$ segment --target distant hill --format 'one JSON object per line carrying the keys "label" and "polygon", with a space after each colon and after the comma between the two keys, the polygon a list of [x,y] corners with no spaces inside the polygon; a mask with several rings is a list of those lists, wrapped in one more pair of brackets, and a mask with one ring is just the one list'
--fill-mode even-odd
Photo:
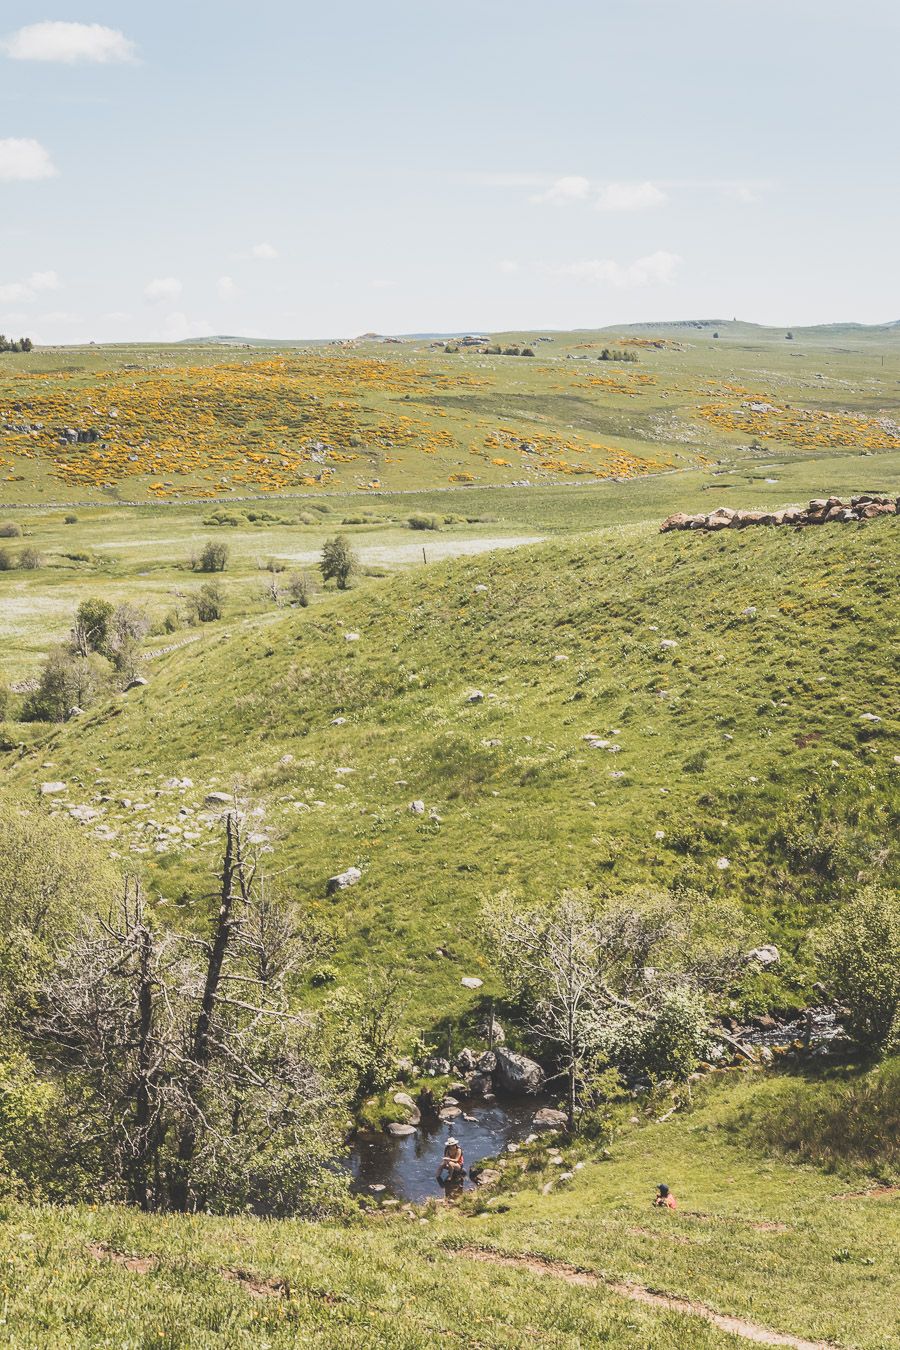
{"label": "distant hill", "polygon": [[492,329],[476,326],[449,331],[389,333],[367,332],[352,338],[264,338],[233,335],[211,335],[207,337],[187,339],[176,345],[188,346],[207,345],[266,346],[287,347],[313,345],[345,340],[360,342],[411,341],[450,341],[459,339],[468,334],[483,334],[487,336],[533,333],[550,335],[560,339],[568,334],[596,333],[600,334],[635,333],[684,334],[686,330],[700,331],[717,330],[722,335],[752,334],[761,337],[779,337],[790,331],[797,337],[832,337],[846,335],[879,337],[900,332],[900,319],[882,324],[865,324],[852,321],[803,326],[784,326],[766,325],[735,319],[684,319],[609,325],[595,329],[573,330],[545,329],[539,327],[515,329]]}

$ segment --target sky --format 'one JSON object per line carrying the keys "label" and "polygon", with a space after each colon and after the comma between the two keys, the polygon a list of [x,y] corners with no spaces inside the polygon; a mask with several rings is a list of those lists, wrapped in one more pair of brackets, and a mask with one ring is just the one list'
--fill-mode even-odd
{"label": "sky", "polygon": [[180,339],[215,334],[281,338],[346,337],[369,331],[390,333],[562,329],[668,319],[733,317],[779,325],[900,320],[900,143],[897,109],[900,5],[896,0],[415,0],[257,0],[252,4],[223,0],[0,0],[0,331],[50,343]]}

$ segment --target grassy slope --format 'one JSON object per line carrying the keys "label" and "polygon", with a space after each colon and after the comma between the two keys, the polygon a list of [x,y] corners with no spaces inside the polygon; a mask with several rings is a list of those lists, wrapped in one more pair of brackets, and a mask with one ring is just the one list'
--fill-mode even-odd
{"label": "grassy slope", "polygon": [[[129,1346],[203,1349],[267,1344],[273,1350],[300,1344],[423,1348],[440,1341],[475,1347],[578,1347],[609,1344],[629,1350],[690,1350],[746,1344],[690,1316],[642,1308],[601,1287],[575,1288],[555,1279],[480,1264],[457,1251],[476,1246],[561,1259],[597,1272],[605,1279],[633,1281],[784,1332],[866,1350],[897,1350],[897,1248],[900,1232],[898,1202],[863,1194],[865,1186],[756,1156],[723,1129],[760,1089],[754,1075],[706,1094],[692,1115],[626,1130],[613,1146],[611,1162],[588,1160],[572,1181],[540,1193],[555,1168],[533,1175],[521,1190],[504,1197],[502,1211],[472,1217],[444,1210],[374,1220],[350,1227],[208,1218],[147,1218],[126,1210],[44,1210],[5,1206],[0,1232],[6,1344],[50,1350]],[[89,1255],[88,1243],[159,1259],[156,1269],[142,1275]],[[221,1272],[237,1269],[260,1280],[287,1281],[288,1295],[258,1298]],[[650,1208],[653,1186],[664,1176],[676,1190],[681,1205],[675,1216]],[[776,1078],[762,1090],[777,1095],[782,1086]]]}
{"label": "grassy slope", "polygon": [[[123,858],[148,869],[153,890],[193,912],[219,847],[215,823],[201,815],[205,792],[242,780],[266,805],[278,866],[288,865],[291,890],[347,925],[338,960],[350,979],[369,958],[406,967],[416,1017],[427,1024],[437,1006],[456,1016],[465,1007],[461,975],[491,976],[472,927],[481,896],[506,886],[537,894],[565,885],[691,884],[714,893],[734,893],[755,911],[765,932],[793,947],[827,902],[858,875],[888,876],[894,871],[892,791],[896,786],[896,669],[891,648],[900,534],[891,519],[865,527],[661,536],[649,527],[620,527],[599,535],[433,566],[326,599],[311,611],[272,612],[203,630],[200,640],[153,665],[151,684],[48,734],[31,752],[7,756],[7,783],[29,794],[47,777],[68,782],[70,803],[97,804]],[[363,881],[333,901],[323,900],[325,877],[352,864],[363,868]],[[201,837],[158,844],[157,826],[173,825]],[[590,731],[621,746],[619,753],[590,749],[582,738]],[[416,797],[442,817],[440,823],[407,812]],[[167,789],[167,777],[191,777],[191,790]],[[466,701],[473,687],[487,695],[478,705]]]}

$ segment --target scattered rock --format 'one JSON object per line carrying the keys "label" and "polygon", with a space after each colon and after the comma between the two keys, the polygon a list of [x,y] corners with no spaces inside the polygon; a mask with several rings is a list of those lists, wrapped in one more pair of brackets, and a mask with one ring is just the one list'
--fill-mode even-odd
{"label": "scattered rock", "polygon": [[497,1184],[502,1178],[502,1174],[498,1169],[486,1167],[482,1168],[473,1167],[470,1171],[470,1177],[479,1188],[486,1188]]}
{"label": "scattered rock", "polygon": [[473,689],[466,696],[466,701],[471,704],[483,702],[485,695],[481,690]]}
{"label": "scattered rock", "polygon": [[416,815],[423,815],[425,811],[425,803],[420,799],[410,802],[408,809],[409,813]]}
{"label": "scattered rock", "polygon": [[565,1130],[567,1126],[567,1117],[564,1112],[551,1108],[543,1108],[536,1112],[532,1120],[532,1129],[539,1131],[550,1131]]}
{"label": "scattered rock", "polygon": [[387,1133],[394,1137],[405,1137],[415,1134],[416,1130],[414,1125],[403,1122],[389,1122],[385,1128]]}
{"label": "scattered rock", "polygon": [[55,795],[67,791],[67,783],[60,781],[43,782],[40,786],[40,794],[43,796]]}
{"label": "scattered rock", "polygon": [[338,892],[354,885],[361,879],[362,873],[359,868],[352,866],[344,871],[328,878],[326,885],[326,895],[331,896]]}
{"label": "scattered rock", "polygon": [[477,977],[463,977],[460,982],[462,987],[472,990],[480,988],[484,984],[483,980]]}
{"label": "scattered rock", "polygon": [[207,794],[204,801],[204,805],[208,807],[222,807],[232,805],[234,800],[233,794],[215,791]]}
{"label": "scattered rock", "polygon": [[125,687],[124,692],[128,692],[135,688],[146,686],[148,682],[147,678],[140,676],[135,676]]}
{"label": "scattered rock", "polygon": [[778,948],[773,944],[768,944],[751,950],[747,955],[746,960],[758,962],[764,968],[780,963],[780,953]]}
{"label": "scattered rock", "polygon": [[421,1114],[417,1105],[410,1095],[402,1091],[394,1094],[393,1099],[394,1104],[401,1106],[407,1113],[407,1123],[413,1126],[419,1125],[421,1118]]}

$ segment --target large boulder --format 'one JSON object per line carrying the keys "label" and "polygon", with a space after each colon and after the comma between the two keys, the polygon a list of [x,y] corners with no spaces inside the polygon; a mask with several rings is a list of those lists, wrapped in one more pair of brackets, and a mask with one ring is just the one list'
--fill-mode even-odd
{"label": "large boulder", "polygon": [[415,1134],[415,1127],[411,1124],[399,1122],[391,1122],[386,1125],[386,1132],[393,1137],[406,1137]]}
{"label": "large boulder", "polygon": [[544,1073],[539,1064],[523,1054],[501,1047],[494,1051],[496,1058],[495,1083],[497,1087],[509,1093],[531,1095],[540,1092],[544,1083]]}
{"label": "large boulder", "polygon": [[497,1168],[483,1167],[474,1164],[469,1173],[470,1177],[478,1187],[485,1188],[497,1184],[502,1178],[502,1173]]}

